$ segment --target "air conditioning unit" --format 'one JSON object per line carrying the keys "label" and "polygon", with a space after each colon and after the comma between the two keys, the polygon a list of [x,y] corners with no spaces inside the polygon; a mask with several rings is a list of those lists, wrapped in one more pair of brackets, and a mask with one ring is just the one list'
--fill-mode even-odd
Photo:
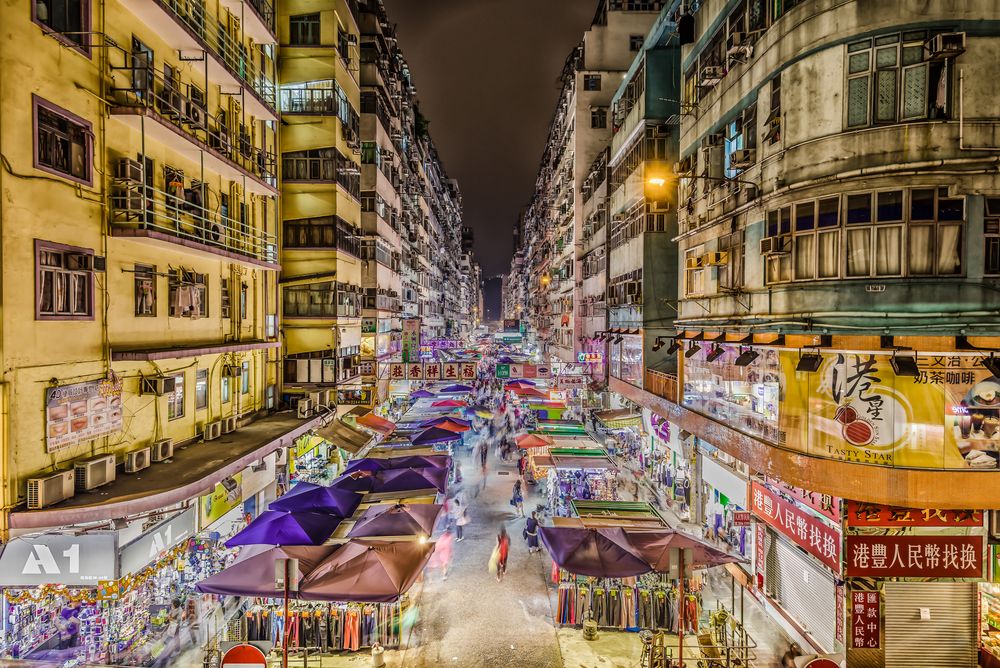
{"label": "air conditioning unit", "polygon": [[133,473],[149,467],[151,462],[150,455],[150,448],[146,447],[132,452],[127,453],[125,461],[125,471],[128,473]]}
{"label": "air conditioning unit", "polygon": [[217,421],[209,422],[204,425],[203,436],[203,440],[207,442],[218,439],[222,435],[221,426],[222,428],[221,421]]}
{"label": "air conditioning unit", "polygon": [[237,427],[237,418],[236,415],[222,418],[221,423],[221,434],[227,434],[236,431]]}
{"label": "air conditioning unit", "polygon": [[30,478],[27,482],[27,509],[32,510],[37,510],[59,502],[74,496],[75,492],[74,481],[75,481],[74,470],[64,470],[42,477]]}
{"label": "air conditioning unit", "polygon": [[750,35],[744,32],[735,32],[730,35],[728,45],[727,53],[728,57],[745,58],[752,55],[753,49],[752,41]]}
{"label": "air conditioning unit", "polygon": [[685,263],[685,269],[697,269],[702,267],[703,256],[699,257],[690,257],[686,258]]}
{"label": "air conditioning unit", "polygon": [[924,45],[924,54],[925,60],[940,60],[955,57],[965,52],[966,48],[966,33],[962,32],[956,32],[954,33],[942,33],[935,35],[926,41]]}
{"label": "air conditioning unit", "polygon": [[726,72],[724,67],[720,66],[706,66],[701,69],[701,74],[699,84],[705,87],[712,87],[718,84],[724,79]]}
{"label": "air conditioning unit", "polygon": [[297,414],[299,418],[304,419],[309,417],[312,415],[313,407],[311,399],[302,398],[298,400],[297,407]]}
{"label": "air conditioning unit", "polygon": [[204,128],[205,126],[207,113],[204,108],[198,104],[192,101],[188,101],[186,107],[186,115],[190,125],[200,128]]}
{"label": "air conditioning unit", "polygon": [[760,255],[776,255],[789,253],[791,249],[791,241],[790,236],[783,236],[767,237],[760,240]]}
{"label": "air conditioning unit", "polygon": [[80,271],[93,271],[93,265],[94,255],[85,253],[68,253],[64,255],[65,267],[67,270]]}
{"label": "air conditioning unit", "polygon": [[143,196],[139,189],[115,187],[112,192],[112,207],[116,213],[120,213],[140,215],[145,211]]}
{"label": "air conditioning unit", "polygon": [[241,365],[225,364],[223,367],[223,376],[236,378],[241,377],[242,373],[242,369]]}
{"label": "air conditioning unit", "polygon": [[153,376],[151,377],[144,377],[140,378],[140,395],[147,395],[164,396],[175,391],[176,381],[175,377]]}
{"label": "air conditioning unit", "polygon": [[[701,176],[713,180],[721,180],[723,177],[723,150],[721,146],[711,145],[701,148],[702,172]],[[711,183],[708,187],[712,187]]]}
{"label": "air conditioning unit", "polygon": [[730,167],[734,169],[745,169],[753,166],[756,160],[755,149],[740,149],[733,152],[730,157]]}
{"label": "air conditioning unit", "polygon": [[129,158],[124,157],[119,159],[116,164],[115,177],[121,180],[140,185],[143,183],[143,166],[139,161]]}
{"label": "air conditioning unit", "polygon": [[679,177],[687,177],[692,175],[694,170],[694,163],[693,156],[689,156],[674,164],[674,168],[675,174]]}
{"label": "air conditioning unit", "polygon": [[94,489],[114,481],[116,476],[116,462],[114,454],[109,454],[91,458],[74,463],[76,491],[85,491]]}
{"label": "air conditioning unit", "polygon": [[172,439],[164,439],[153,442],[151,445],[151,461],[156,462],[160,462],[165,461],[171,458],[173,454],[173,444]]}
{"label": "air conditioning unit", "polygon": [[703,266],[719,266],[728,264],[729,258],[729,252],[712,252],[701,257]]}
{"label": "air conditioning unit", "polygon": [[317,409],[323,406],[321,399],[320,392],[314,391],[309,393],[309,399],[313,407]]}
{"label": "air conditioning unit", "polygon": [[318,394],[319,394],[318,406],[325,407],[332,407],[333,403],[331,390],[327,389],[325,390],[320,390]]}

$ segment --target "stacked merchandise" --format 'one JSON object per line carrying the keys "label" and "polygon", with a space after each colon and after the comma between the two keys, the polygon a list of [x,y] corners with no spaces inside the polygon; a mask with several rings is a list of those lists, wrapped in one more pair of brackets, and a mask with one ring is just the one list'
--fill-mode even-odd
{"label": "stacked merchandise", "polygon": [[[289,648],[307,647],[321,652],[352,651],[371,647],[377,643],[385,647],[397,647],[400,642],[400,623],[404,604],[399,602],[389,603],[325,603],[305,604],[297,601],[291,607],[287,623]],[[241,635],[246,641],[269,641],[279,646],[286,627],[283,607],[279,605],[255,604],[243,615]]]}
{"label": "stacked merchandise", "polygon": [[71,608],[71,596],[81,596],[75,615],[80,622],[78,634],[59,655],[64,659],[74,658],[84,662],[103,662],[106,655],[105,628],[107,621],[105,606],[88,598],[91,592],[65,590],[61,593],[43,591],[37,596],[22,594],[24,601],[14,605],[8,596],[4,598],[4,613],[2,643],[3,655],[15,658],[25,658],[34,653],[33,658],[43,658],[44,654],[35,651],[43,647],[54,650],[59,642],[59,631],[66,616],[62,612]]}
{"label": "stacked merchandise", "polygon": [[560,516],[568,516],[572,515],[570,504],[574,499],[611,501],[618,499],[618,486],[613,472],[590,473],[580,470],[565,471],[561,470],[558,473],[558,482],[550,487],[550,505],[553,515]]}

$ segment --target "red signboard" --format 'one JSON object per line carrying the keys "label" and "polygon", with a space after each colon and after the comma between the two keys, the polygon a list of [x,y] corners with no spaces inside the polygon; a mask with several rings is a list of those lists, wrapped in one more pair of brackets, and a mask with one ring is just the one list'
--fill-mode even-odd
{"label": "red signboard", "polygon": [[839,524],[841,520],[841,507],[842,501],[840,497],[817,493],[787,484],[772,476],[766,476],[767,483],[778,489],[783,493],[793,498],[835,522]]}
{"label": "red signboard", "polygon": [[748,511],[734,511],[732,524],[736,527],[745,527],[750,526],[751,518],[751,513]]}
{"label": "red signboard", "polygon": [[885,536],[851,536],[846,536],[846,576],[859,577],[981,578],[983,574],[984,541],[982,536],[925,535]]}
{"label": "red signboard", "polygon": [[839,531],[826,525],[823,521],[807,513],[758,482],[754,481],[751,488],[751,510],[757,516],[815,557],[834,572],[840,573],[841,537]]}
{"label": "red signboard", "polygon": [[839,642],[844,642],[845,593],[845,586],[839,583],[836,587],[836,628],[835,639]]}
{"label": "red signboard", "polygon": [[920,509],[897,507],[848,500],[847,525],[858,527],[904,527],[908,526],[925,527],[983,527],[983,511],[972,510]]}
{"label": "red signboard", "polygon": [[857,649],[881,649],[881,615],[880,596],[877,591],[853,591],[851,595],[851,622],[852,636],[851,647]]}
{"label": "red signboard", "polygon": [[765,591],[766,557],[766,534],[764,522],[755,521],[754,526],[755,534],[754,538],[755,552],[755,556],[754,563],[756,579],[755,584],[758,591],[762,593]]}

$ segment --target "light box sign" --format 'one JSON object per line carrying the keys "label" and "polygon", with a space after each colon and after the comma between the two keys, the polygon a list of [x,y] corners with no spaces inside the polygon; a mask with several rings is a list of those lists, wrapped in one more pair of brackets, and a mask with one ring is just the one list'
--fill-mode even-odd
{"label": "light box sign", "polygon": [[402,356],[404,362],[415,362],[419,360],[421,318],[405,318],[402,322]]}
{"label": "light box sign", "polygon": [[121,574],[124,575],[137,572],[163,555],[172,547],[196,534],[196,507],[192,506],[170,519],[157,525],[129,544],[121,548],[119,554]]}
{"label": "light box sign", "polygon": [[577,361],[582,364],[593,363],[599,363],[603,362],[603,353],[599,352],[579,352],[577,355]]}
{"label": "light box sign", "polygon": [[336,391],[337,405],[348,405],[367,406],[371,405],[372,397],[372,388],[338,388]]}
{"label": "light box sign", "polygon": [[851,595],[851,618],[852,638],[851,647],[855,649],[881,649],[881,613],[880,594],[876,591],[862,591],[854,590]]}
{"label": "light box sign", "polygon": [[45,396],[46,408],[46,446],[48,452],[54,452],[78,443],[122,430],[121,381],[116,382],[105,379],[47,388]]}
{"label": "light box sign", "polygon": [[800,509],[763,485],[755,481],[751,484],[751,511],[758,517],[784,535],[800,547],[815,557],[835,573],[840,573],[841,537],[839,531],[827,525],[821,520]]}
{"label": "light box sign", "polygon": [[983,579],[984,553],[984,540],[982,536],[936,535],[847,535],[846,540],[846,576],[853,577],[951,578]]}
{"label": "light box sign", "polygon": [[113,532],[96,532],[81,535],[65,534],[47,534],[39,536],[14,538],[3,546],[3,551],[0,555],[0,586],[9,587],[57,585],[97,587],[100,581],[114,580],[118,578],[117,559],[117,535]]}

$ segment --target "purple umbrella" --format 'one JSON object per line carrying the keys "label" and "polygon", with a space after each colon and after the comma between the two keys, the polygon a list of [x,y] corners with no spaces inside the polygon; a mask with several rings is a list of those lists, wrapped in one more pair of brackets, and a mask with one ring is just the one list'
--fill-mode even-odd
{"label": "purple umbrella", "polygon": [[399,536],[421,535],[430,536],[443,507],[439,504],[399,504],[374,505],[365,510],[347,535],[351,538],[366,537]]}
{"label": "purple umbrella", "polygon": [[448,470],[443,468],[431,467],[397,469],[382,471],[376,474],[375,484],[372,491],[376,493],[401,492],[424,490],[433,488],[440,492],[444,492],[447,486]]}
{"label": "purple umbrella", "polygon": [[703,568],[722,565],[746,560],[741,556],[721,550],[695,537],[673,530],[654,530],[650,531],[625,531],[627,539],[638,555],[651,565],[655,572],[670,572],[672,548],[691,549],[691,561],[684,565],[694,568]]}
{"label": "purple umbrella", "polygon": [[214,594],[253,597],[274,597],[279,595],[274,585],[276,559],[294,558],[299,560],[299,583],[318,565],[333,553],[336,546],[320,546],[303,546],[273,547],[244,559],[241,559],[228,568],[199,582],[196,586],[198,592]]}
{"label": "purple umbrella", "polygon": [[500,356],[497,360],[498,363],[508,364],[513,363],[513,359],[511,357],[507,356]]}
{"label": "purple umbrella", "polygon": [[375,472],[364,470],[356,470],[351,472],[346,472],[334,480],[330,486],[340,489],[355,492],[367,492],[373,489],[375,481]]}
{"label": "purple umbrella", "polygon": [[285,512],[274,510],[267,510],[254,519],[249,525],[226,542],[226,547],[257,544],[274,545],[318,545],[324,542],[332,533],[342,519],[325,513],[311,512]]}
{"label": "purple umbrella", "polygon": [[461,435],[449,430],[436,427],[431,427],[419,433],[411,436],[410,440],[415,445],[428,445],[458,440],[461,439]]}
{"label": "purple umbrella", "polygon": [[427,398],[434,397],[435,394],[426,390],[421,389],[414,392],[410,393],[410,398],[415,399]]}
{"label": "purple umbrella", "polygon": [[445,415],[426,420],[418,425],[422,428],[426,428],[439,425],[444,422],[451,421],[471,428],[471,423],[470,421],[455,417],[449,417],[448,415]]}
{"label": "purple umbrella", "polygon": [[441,393],[446,394],[453,394],[471,392],[473,387],[461,384],[454,384],[444,387],[441,391]]}
{"label": "purple umbrella", "polygon": [[[425,566],[434,548],[433,542],[422,543],[417,541],[380,541],[352,540],[341,547],[303,579],[300,588],[301,599],[350,602],[394,602],[413,585]],[[272,571],[269,581],[274,580]]]}
{"label": "purple umbrella", "polygon": [[[346,489],[311,485],[308,489],[295,493],[289,493],[270,503],[269,509],[283,511],[315,511],[328,513],[342,518],[351,516],[361,501],[361,496],[355,492]],[[299,483],[295,489],[303,484]]]}
{"label": "purple umbrella", "polygon": [[548,550],[554,562],[561,568],[574,574],[598,577],[633,577],[649,572],[651,568],[631,547],[622,528],[614,528],[540,527],[540,538]]}
{"label": "purple umbrella", "polygon": [[353,461],[348,466],[345,473],[351,473],[357,471],[364,471],[375,472],[385,470],[404,468],[418,468],[425,467],[448,468],[451,463],[451,457],[447,455],[408,455],[399,457],[377,458],[366,458]]}

